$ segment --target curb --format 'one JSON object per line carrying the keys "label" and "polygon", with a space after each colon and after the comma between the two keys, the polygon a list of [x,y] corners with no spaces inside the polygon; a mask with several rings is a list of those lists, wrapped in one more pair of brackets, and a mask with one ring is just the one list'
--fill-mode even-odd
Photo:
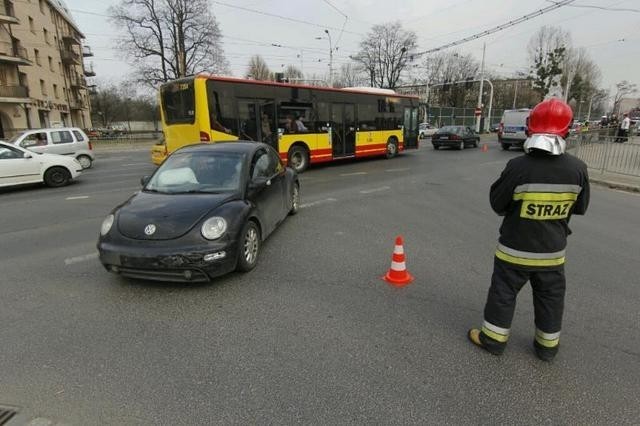
{"label": "curb", "polygon": [[589,177],[589,182],[592,183],[614,189],[630,192],[640,193],[640,186],[636,185],[612,181],[604,179],[600,179],[591,177]]}

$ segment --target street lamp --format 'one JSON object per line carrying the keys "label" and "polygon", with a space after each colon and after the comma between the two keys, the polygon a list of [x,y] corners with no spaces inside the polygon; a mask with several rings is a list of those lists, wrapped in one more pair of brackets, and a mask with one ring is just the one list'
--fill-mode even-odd
{"label": "street lamp", "polygon": [[[332,88],[333,86],[333,50],[331,37],[329,32],[326,28],[324,31],[327,35],[329,43],[329,51],[330,55],[329,62],[329,84]],[[323,39],[323,37],[316,37],[317,41]]]}

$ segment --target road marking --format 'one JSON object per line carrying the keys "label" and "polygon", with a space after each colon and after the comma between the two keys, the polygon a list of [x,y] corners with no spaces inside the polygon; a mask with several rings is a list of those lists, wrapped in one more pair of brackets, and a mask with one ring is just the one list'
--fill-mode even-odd
{"label": "road marking", "polygon": [[340,174],[341,177],[352,176],[361,175],[365,175],[368,173],[366,172],[352,172],[354,173],[350,173]]}
{"label": "road marking", "polygon": [[333,198],[326,198],[328,199],[324,199],[311,202],[302,204],[298,207],[301,208],[306,208],[313,207],[319,205],[338,201],[337,199]]}
{"label": "road marking", "polygon": [[128,164],[122,164],[121,167],[125,167],[136,166],[144,165],[147,166],[151,164],[147,163],[130,163]]}
{"label": "road marking", "polygon": [[412,170],[409,168],[398,168],[396,169],[386,169],[385,172],[399,172]]}
{"label": "road marking", "polygon": [[64,199],[66,200],[72,200],[87,199],[90,197],[88,196],[71,196],[73,197],[68,197]]}
{"label": "road marking", "polygon": [[371,193],[384,191],[390,189],[390,187],[388,186],[382,186],[384,187],[375,188],[367,190],[364,190],[358,191],[362,194],[369,194]]}
{"label": "road marking", "polygon": [[98,252],[88,254],[84,255],[75,257],[67,258],[64,261],[65,265],[70,265],[96,259],[98,258]]}

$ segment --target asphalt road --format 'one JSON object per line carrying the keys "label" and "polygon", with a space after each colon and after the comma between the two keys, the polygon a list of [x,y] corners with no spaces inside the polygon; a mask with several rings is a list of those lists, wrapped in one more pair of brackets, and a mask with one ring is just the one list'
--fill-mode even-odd
{"label": "asphalt road", "polygon": [[[640,417],[640,359],[638,254],[640,250],[640,196],[594,187],[589,215],[573,218],[567,263],[568,289],[560,354],[551,365],[538,361],[532,353],[533,313],[530,291],[526,287],[520,296],[509,347],[503,357],[490,356],[466,342],[466,329],[481,323],[499,222],[488,205],[488,188],[508,159],[522,152],[502,152],[491,142],[487,153],[478,149],[434,151],[429,145],[391,160],[378,159],[314,168],[302,176],[302,211],[287,220],[265,245],[257,269],[247,274],[232,274],[205,285],[168,285],[125,280],[104,271],[97,260],[95,246],[99,225],[109,210],[139,188],[139,178],[153,170],[146,151],[104,153],[74,185],[59,190],[38,187],[0,192],[0,405],[18,406],[26,414],[68,424],[382,424],[446,423],[451,424],[637,424]],[[403,289],[391,288],[379,278],[389,269],[394,236],[404,234],[408,268],[417,280]]]}

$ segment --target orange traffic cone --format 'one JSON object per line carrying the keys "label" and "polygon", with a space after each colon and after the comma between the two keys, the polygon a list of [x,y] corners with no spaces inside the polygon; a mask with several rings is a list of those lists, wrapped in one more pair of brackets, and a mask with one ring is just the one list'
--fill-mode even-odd
{"label": "orange traffic cone", "polygon": [[483,152],[487,152],[488,150],[488,146],[485,142],[482,146],[482,147],[481,151]]}
{"label": "orange traffic cone", "polygon": [[403,239],[401,235],[396,237],[394,252],[393,251],[391,266],[389,270],[383,278],[388,283],[397,287],[401,287],[406,285],[413,281],[413,276],[406,270],[405,257],[403,245]]}

